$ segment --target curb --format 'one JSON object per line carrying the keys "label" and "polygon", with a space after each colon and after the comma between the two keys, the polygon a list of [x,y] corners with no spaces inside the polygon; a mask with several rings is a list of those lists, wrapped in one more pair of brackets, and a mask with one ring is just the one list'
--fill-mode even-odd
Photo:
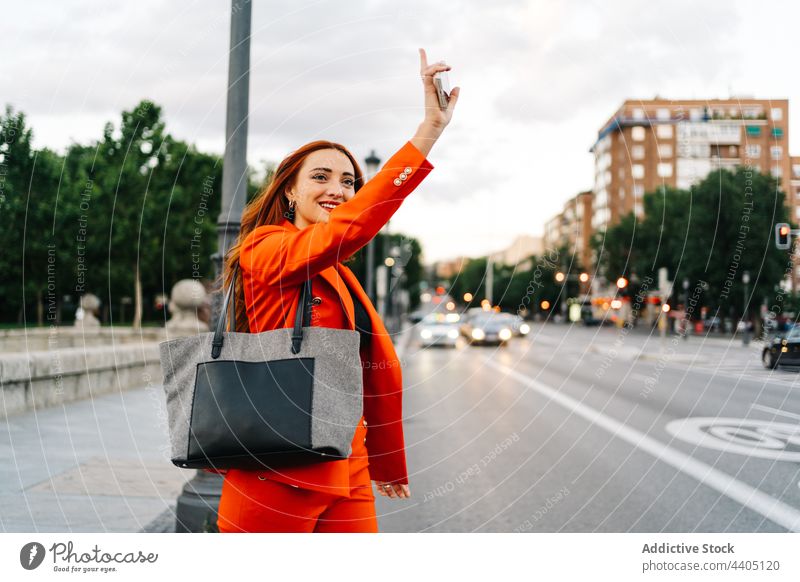
{"label": "curb", "polygon": [[171,506],[170,506],[137,533],[176,533],[176,520],[175,509]]}

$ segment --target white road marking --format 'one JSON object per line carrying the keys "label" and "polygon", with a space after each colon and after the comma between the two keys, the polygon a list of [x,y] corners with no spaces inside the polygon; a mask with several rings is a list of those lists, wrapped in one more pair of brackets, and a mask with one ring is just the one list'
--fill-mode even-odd
{"label": "white road marking", "polygon": [[800,462],[800,451],[785,449],[800,445],[800,424],[738,418],[693,416],[688,418],[676,419],[667,423],[665,430],[674,437],[694,445],[724,452],[785,462]]}
{"label": "white road marking", "polygon": [[796,414],[788,412],[778,409],[758,404],[752,404],[751,408],[757,409],[762,411],[769,412],[798,420],[800,420],[800,414]]}
{"label": "white road marking", "polygon": [[495,362],[489,358],[485,358],[485,363],[521,383],[597,426],[606,430],[614,436],[651,455],[681,472],[783,527],[793,532],[800,532],[800,510],[782,502],[751,486],[713,467],[663,443],[594,409],[563,393],[511,368]]}

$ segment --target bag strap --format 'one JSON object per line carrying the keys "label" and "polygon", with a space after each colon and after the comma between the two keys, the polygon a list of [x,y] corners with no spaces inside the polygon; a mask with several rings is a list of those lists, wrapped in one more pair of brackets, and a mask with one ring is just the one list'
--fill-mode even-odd
{"label": "bag strap", "polygon": [[[303,326],[310,326],[310,314],[312,307],[311,299],[312,295],[311,288],[311,280],[307,279],[301,289],[298,307],[296,311],[294,328],[292,335],[292,353],[295,354],[299,353],[303,336]],[[302,305],[303,309],[299,309]]]}
{"label": "bag strap", "polygon": [[[211,358],[216,359],[220,356],[224,340],[224,332],[225,322],[228,317],[228,308],[232,299],[233,303],[233,309],[231,313],[230,331],[235,331],[236,313],[236,302],[234,290],[235,283],[239,268],[238,263],[234,268],[231,281],[226,291],[221,311],[219,315],[212,342]],[[302,328],[310,326],[312,305],[312,285],[309,277],[302,285],[292,335],[292,353],[299,353],[303,336]]]}

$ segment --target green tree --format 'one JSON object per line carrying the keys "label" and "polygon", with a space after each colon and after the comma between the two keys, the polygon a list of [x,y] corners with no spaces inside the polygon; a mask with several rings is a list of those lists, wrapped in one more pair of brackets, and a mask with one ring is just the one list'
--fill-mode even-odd
{"label": "green tree", "polygon": [[12,317],[20,323],[35,321],[42,325],[47,318],[53,323],[57,322],[58,310],[51,304],[59,295],[63,281],[57,277],[58,264],[63,257],[57,234],[58,230],[57,197],[62,160],[56,153],[46,149],[37,152],[32,148],[33,130],[28,127],[25,115],[7,106],[4,115],[0,116],[0,214],[3,222],[0,237],[3,252],[0,256],[0,270],[4,275],[0,283],[4,301],[3,312],[6,318]]}
{"label": "green tree", "polygon": [[705,305],[726,315],[745,314],[745,287],[742,279],[745,271],[750,274],[746,313],[754,313],[762,300],[774,298],[775,288],[791,269],[788,253],[774,248],[774,224],[789,221],[784,194],[773,177],[739,166],[735,171],[718,170],[710,174],[691,190],[661,188],[644,196],[644,219],[636,219],[633,214],[625,216],[616,224],[594,238],[593,245],[597,254],[599,271],[611,281],[620,276],[657,279],[658,270],[664,267],[675,284],[673,301],[684,302],[683,280],[688,280],[690,296],[696,297],[698,306]]}

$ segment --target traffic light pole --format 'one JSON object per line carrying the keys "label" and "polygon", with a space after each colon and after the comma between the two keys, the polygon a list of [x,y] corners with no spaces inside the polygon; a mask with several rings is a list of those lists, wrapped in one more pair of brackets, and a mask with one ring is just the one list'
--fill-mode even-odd
{"label": "traffic light pole", "polygon": [[787,250],[791,249],[792,243],[792,237],[796,237],[800,236],[800,229],[792,229],[788,223],[779,223],[775,225],[776,248],[780,250]]}

